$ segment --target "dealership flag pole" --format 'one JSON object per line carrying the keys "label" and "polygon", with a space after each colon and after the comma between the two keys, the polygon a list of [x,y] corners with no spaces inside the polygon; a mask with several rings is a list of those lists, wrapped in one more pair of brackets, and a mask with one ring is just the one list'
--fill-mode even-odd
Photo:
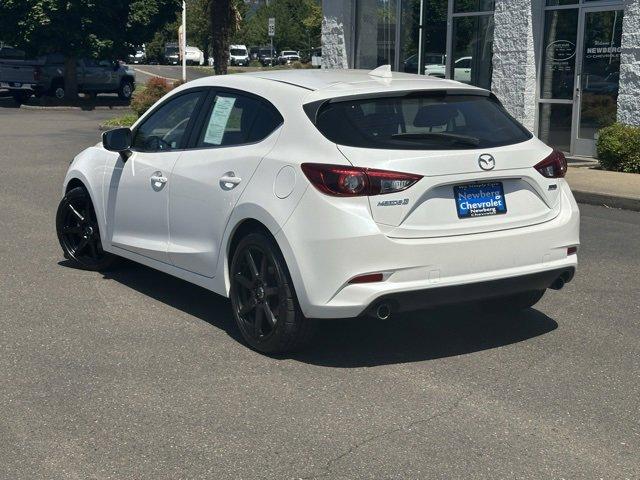
{"label": "dealership flag pole", "polygon": [[182,52],[182,80],[186,83],[186,44],[187,46],[186,37],[186,2],[187,1],[183,0],[182,5],[182,35],[180,39],[181,43],[180,47]]}

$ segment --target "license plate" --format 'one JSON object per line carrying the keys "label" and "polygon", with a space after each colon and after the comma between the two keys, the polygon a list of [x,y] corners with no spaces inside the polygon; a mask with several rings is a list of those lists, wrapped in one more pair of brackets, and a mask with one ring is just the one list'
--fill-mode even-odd
{"label": "license plate", "polygon": [[456,204],[457,212],[459,218],[467,218],[505,214],[507,211],[502,182],[493,182],[489,183],[483,183],[462,185],[454,186],[454,195]]}

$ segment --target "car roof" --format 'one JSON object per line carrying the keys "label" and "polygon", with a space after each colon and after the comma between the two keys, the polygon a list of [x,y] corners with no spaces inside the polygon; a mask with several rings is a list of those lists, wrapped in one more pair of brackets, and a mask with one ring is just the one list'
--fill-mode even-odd
{"label": "car roof", "polygon": [[427,90],[460,89],[472,90],[480,92],[485,90],[458,82],[429,76],[396,72],[389,72],[385,77],[375,71],[346,69],[294,69],[292,70],[262,71],[242,74],[302,88],[314,92],[316,97],[333,96],[339,96],[362,93],[409,90]]}
{"label": "car roof", "polygon": [[332,98],[403,91],[426,90],[448,90],[466,91],[470,93],[489,95],[486,90],[455,81],[429,76],[396,72],[391,72],[387,70],[378,69],[374,71],[345,69],[300,69],[261,71],[222,76],[211,76],[190,82],[184,86],[217,86],[244,89],[250,92],[255,89],[260,90],[267,90],[274,95],[282,96],[290,101],[297,97],[304,103]]}

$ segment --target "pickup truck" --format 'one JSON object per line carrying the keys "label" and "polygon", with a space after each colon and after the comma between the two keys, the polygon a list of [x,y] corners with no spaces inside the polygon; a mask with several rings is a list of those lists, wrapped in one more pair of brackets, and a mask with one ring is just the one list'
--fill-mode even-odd
{"label": "pickup truck", "polygon": [[[55,54],[44,56],[34,60],[10,60],[0,59],[0,88],[8,89],[18,103],[26,101],[32,95],[40,96],[50,95],[62,100],[65,96],[64,73],[64,57]],[[79,92],[94,96],[100,93],[117,93],[120,98],[126,100],[130,99],[135,87],[135,72],[117,62],[103,61],[98,61],[91,59],[80,59],[77,63],[77,79]]]}

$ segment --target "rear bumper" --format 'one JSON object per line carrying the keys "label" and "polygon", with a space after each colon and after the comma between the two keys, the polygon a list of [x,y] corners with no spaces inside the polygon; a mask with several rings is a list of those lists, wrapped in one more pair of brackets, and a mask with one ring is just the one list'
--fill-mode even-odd
{"label": "rear bumper", "polygon": [[[359,316],[382,298],[398,295],[400,300],[413,304],[412,296],[404,293],[420,292],[419,308],[442,304],[438,297],[446,295],[446,303],[467,301],[470,295],[475,299],[509,294],[511,281],[530,289],[527,281],[533,279],[533,287],[547,288],[560,272],[577,269],[577,255],[567,255],[567,247],[579,245],[579,210],[566,182],[559,182],[561,188],[560,211],[556,218],[540,224],[491,232],[422,239],[400,239],[387,237],[373,220],[366,197],[339,198],[322,195],[312,187],[308,188],[295,211],[275,237],[286,259],[302,311],[306,316],[316,318],[347,318]],[[349,279],[370,273],[383,273],[383,282],[350,284]],[[460,291],[445,289],[458,286],[468,287]],[[526,282],[514,280],[522,277],[530,277]],[[433,294],[425,295],[426,290],[434,290]],[[400,305],[401,309],[413,309]]]}
{"label": "rear bumper", "polygon": [[562,279],[563,284],[571,281],[575,273],[575,266],[545,271],[532,274],[489,281],[414,291],[402,292],[380,296],[366,311],[372,310],[376,305],[388,304],[394,312],[405,312],[461,303],[498,298],[524,292],[539,290],[544,290],[553,286],[558,279]]}

